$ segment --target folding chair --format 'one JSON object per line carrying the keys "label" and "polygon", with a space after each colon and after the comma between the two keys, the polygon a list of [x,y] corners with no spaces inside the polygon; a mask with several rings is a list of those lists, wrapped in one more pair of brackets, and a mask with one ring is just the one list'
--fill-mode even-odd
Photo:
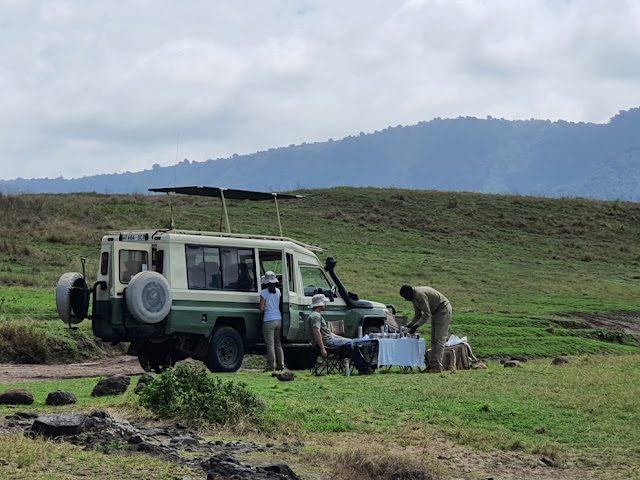
{"label": "folding chair", "polygon": [[320,354],[320,350],[316,347],[317,356],[315,364],[312,366],[311,371],[316,377],[325,374],[331,374],[336,373],[341,374],[345,374],[345,360],[350,358],[350,345],[344,345],[336,347],[325,347],[327,354],[327,358],[323,358]]}

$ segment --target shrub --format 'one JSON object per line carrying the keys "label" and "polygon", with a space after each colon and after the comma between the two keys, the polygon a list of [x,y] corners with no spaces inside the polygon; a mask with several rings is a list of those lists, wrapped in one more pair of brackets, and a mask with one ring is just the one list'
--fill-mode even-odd
{"label": "shrub", "polygon": [[246,389],[246,384],[240,382],[224,381],[219,377],[212,376],[203,368],[186,363],[180,363],[173,368],[164,372],[141,392],[140,399],[141,405],[162,417],[178,419],[187,423],[203,421],[219,424],[234,424],[246,418],[255,419],[264,408],[264,402],[254,394]]}

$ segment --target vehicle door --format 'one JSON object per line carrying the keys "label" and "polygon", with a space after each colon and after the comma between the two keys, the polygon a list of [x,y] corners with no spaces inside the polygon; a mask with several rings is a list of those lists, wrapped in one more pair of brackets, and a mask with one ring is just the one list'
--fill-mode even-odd
{"label": "vehicle door", "polygon": [[335,287],[324,270],[321,266],[299,262],[299,269],[302,286],[301,291],[303,296],[301,302],[304,306],[301,316],[304,327],[305,336],[310,339],[311,333],[307,320],[312,310],[311,305],[311,301],[313,296],[319,293],[323,294],[330,300],[322,314],[326,322],[345,321],[347,309],[346,302],[339,295]]}
{"label": "vehicle door", "polygon": [[[277,286],[280,290],[282,295],[282,313],[283,327],[282,331],[285,338],[289,323],[290,316],[289,305],[289,297],[287,285],[288,281],[287,279],[286,270],[283,259],[283,250],[259,249],[258,253],[260,273],[261,278],[267,271],[271,271],[275,273],[278,280]],[[260,291],[267,287],[261,284]]]}

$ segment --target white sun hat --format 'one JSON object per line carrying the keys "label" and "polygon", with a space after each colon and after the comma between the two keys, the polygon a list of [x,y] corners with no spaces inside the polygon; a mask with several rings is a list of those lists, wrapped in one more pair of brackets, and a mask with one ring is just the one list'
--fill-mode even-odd
{"label": "white sun hat", "polygon": [[327,305],[329,302],[328,298],[323,294],[317,294],[312,297],[312,308]]}
{"label": "white sun hat", "polygon": [[278,282],[276,275],[273,271],[267,271],[264,276],[264,283],[266,284],[273,283],[277,284]]}

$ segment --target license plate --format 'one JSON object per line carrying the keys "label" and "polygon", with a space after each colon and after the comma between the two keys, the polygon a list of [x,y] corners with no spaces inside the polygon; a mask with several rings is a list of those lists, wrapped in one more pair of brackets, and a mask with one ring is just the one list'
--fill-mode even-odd
{"label": "license plate", "polygon": [[132,242],[144,241],[148,240],[149,236],[148,234],[121,234],[120,237],[120,241],[134,241]]}

